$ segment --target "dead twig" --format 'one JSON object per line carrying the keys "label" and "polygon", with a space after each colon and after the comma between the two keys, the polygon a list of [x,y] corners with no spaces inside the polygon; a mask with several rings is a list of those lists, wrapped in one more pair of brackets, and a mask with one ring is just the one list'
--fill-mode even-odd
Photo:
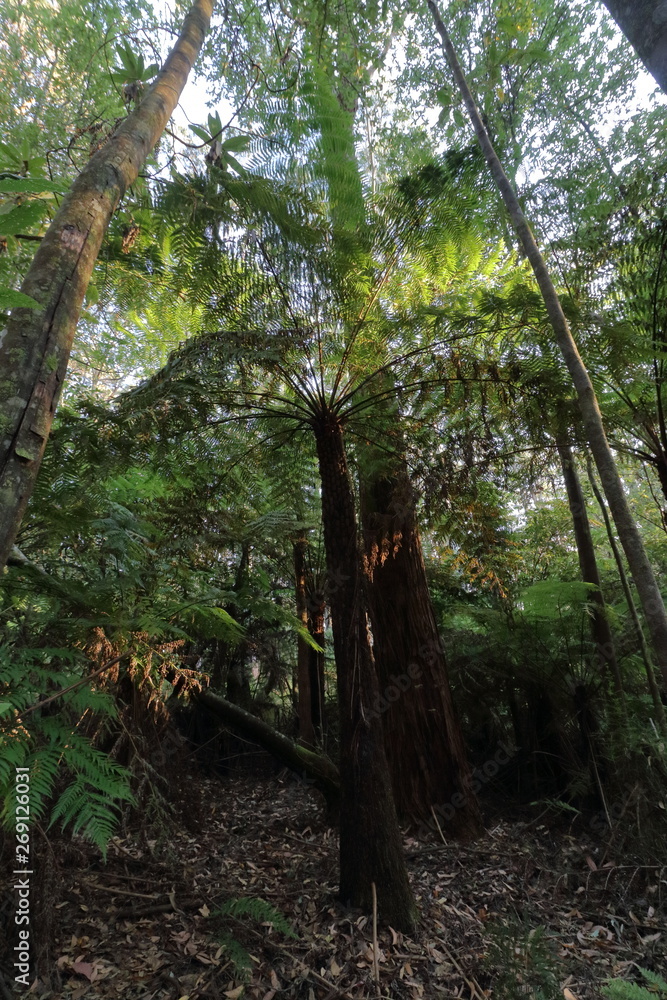
{"label": "dead twig", "polygon": [[371,883],[372,895],[372,910],[373,956],[373,976],[376,986],[376,992],[379,999],[381,995],[379,968],[378,938],[377,935],[377,899],[376,886],[374,882]]}
{"label": "dead twig", "polygon": [[448,846],[441,827],[434,809],[431,805],[431,811],[437,827],[440,836],[445,846]]}

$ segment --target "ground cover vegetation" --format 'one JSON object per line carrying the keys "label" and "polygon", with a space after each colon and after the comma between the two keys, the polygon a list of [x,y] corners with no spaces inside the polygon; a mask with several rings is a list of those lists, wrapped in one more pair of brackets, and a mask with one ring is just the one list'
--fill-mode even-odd
{"label": "ground cover vegetation", "polygon": [[[665,99],[639,61],[662,87],[660,4],[483,0],[393,5],[295,2],[166,8],[121,0],[89,4],[4,4],[0,149],[0,556],[0,783],[1,793],[0,993],[34,990],[39,996],[340,997],[640,997],[665,995],[667,564]],[[190,74],[200,89],[184,103],[190,125],[170,118]]]}

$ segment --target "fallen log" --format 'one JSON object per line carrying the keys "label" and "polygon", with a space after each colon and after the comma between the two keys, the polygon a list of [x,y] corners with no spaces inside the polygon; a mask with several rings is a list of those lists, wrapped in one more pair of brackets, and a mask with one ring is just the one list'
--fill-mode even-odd
{"label": "fallen log", "polygon": [[336,815],[339,807],[340,785],[338,768],[330,759],[305,748],[291,740],[257,717],[209,690],[206,689],[192,696],[193,700],[207,709],[223,723],[250,738],[295,773],[305,778],[324,795],[329,815]]}

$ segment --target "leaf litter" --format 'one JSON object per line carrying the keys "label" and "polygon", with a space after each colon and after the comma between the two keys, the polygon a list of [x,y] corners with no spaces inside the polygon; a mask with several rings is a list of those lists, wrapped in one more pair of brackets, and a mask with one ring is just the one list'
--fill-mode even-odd
{"label": "leaf litter", "polygon": [[[573,1000],[600,998],[599,986],[610,977],[633,978],[639,965],[664,975],[667,970],[667,869],[606,859],[604,844],[585,834],[578,836],[527,820],[495,822],[481,839],[466,845],[454,842],[423,843],[406,834],[405,849],[412,884],[420,910],[419,927],[412,937],[380,924],[375,955],[371,914],[344,907],[337,898],[338,843],[336,831],[327,825],[318,801],[305,784],[285,775],[270,780],[193,778],[203,815],[195,833],[180,826],[151,839],[141,834],[111,840],[106,864],[92,848],[82,847],[86,864],[64,870],[65,888],[58,910],[57,964],[62,984],[58,994],[37,988],[36,995],[92,1000],[126,997],[132,1000],[221,998],[255,1000],[333,1000],[509,997],[499,986],[502,969],[489,963],[489,955],[507,954],[501,965],[517,969],[516,996],[534,996],[539,984],[531,981],[531,939],[542,933],[558,995]],[[237,915],[217,913],[229,900],[258,900],[261,913]],[[289,925],[289,937],[269,918],[276,910]]]}

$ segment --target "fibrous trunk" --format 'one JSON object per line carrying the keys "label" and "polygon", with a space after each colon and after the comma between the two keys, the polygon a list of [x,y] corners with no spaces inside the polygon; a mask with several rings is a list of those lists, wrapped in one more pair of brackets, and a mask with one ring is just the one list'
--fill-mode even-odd
{"label": "fibrous trunk", "polygon": [[434,810],[442,829],[457,837],[471,838],[481,833],[482,823],[460,725],[455,714],[444,654],[429,593],[411,486],[404,463],[399,460],[394,475],[377,475],[362,488],[362,518],[366,569],[369,579],[368,594],[373,636],[373,648],[379,683],[379,696],[376,708],[382,717],[386,749],[397,809],[404,818],[431,821]]}
{"label": "fibrous trunk", "polygon": [[383,918],[396,928],[409,931],[414,925],[416,910],[408,880],[384,747],[381,719],[373,709],[378,690],[366,616],[361,556],[358,544],[354,497],[345,452],[342,427],[336,415],[325,410],[314,423],[322,490],[322,508],[340,717],[340,770],[341,792],[340,853],[340,890],[343,901],[368,909],[372,906],[373,883],[377,891],[378,907]]}

